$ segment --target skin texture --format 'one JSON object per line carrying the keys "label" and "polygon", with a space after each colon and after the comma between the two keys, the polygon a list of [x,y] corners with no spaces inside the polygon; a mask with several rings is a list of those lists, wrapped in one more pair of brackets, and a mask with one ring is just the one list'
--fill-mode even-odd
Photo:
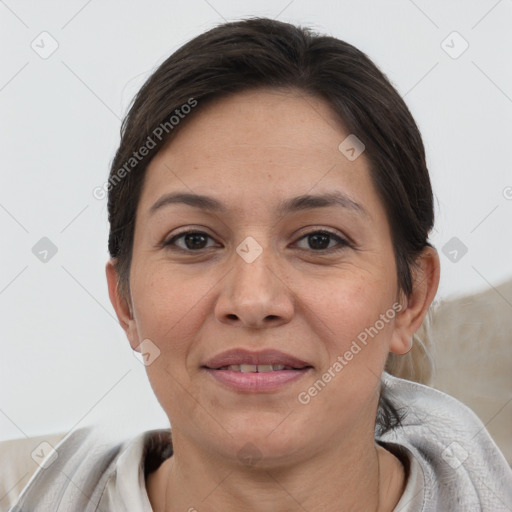
{"label": "skin texture", "polygon": [[[390,230],[385,210],[372,184],[365,154],[350,162],[337,147],[349,135],[323,100],[296,91],[260,89],[245,92],[210,103],[188,120],[169,145],[162,149],[149,164],[137,212],[130,278],[130,297],[119,296],[114,260],[106,264],[110,298],[134,351],[148,338],[161,352],[146,369],[152,387],[172,426],[174,455],[147,478],[148,495],[155,511],[199,510],[295,511],[303,508],[311,512],[392,510],[403,492],[404,470],[396,457],[373,442],[380,378],[389,352],[405,354],[435,295],[440,277],[438,252],[428,247],[418,260],[413,292],[408,298],[399,293]],[[201,368],[207,359],[230,348],[277,349],[304,360],[314,367],[300,379],[270,393],[240,393],[223,387]],[[298,393],[306,391],[350,348],[352,341],[397,302],[402,308],[307,405],[298,402]],[[365,209],[366,214],[338,206],[316,208],[279,215],[275,209],[280,201],[305,194],[317,194],[341,190]],[[226,213],[213,213],[182,204],[167,205],[150,214],[150,207],[165,194],[178,191],[213,196],[227,206]],[[249,264],[235,250],[250,235],[262,248],[261,254]],[[187,227],[212,237],[186,243],[184,236],[169,247],[162,245]],[[350,243],[347,247],[331,236],[320,249],[308,235],[326,229]],[[240,458],[240,450],[250,442],[259,459],[251,465]]]}

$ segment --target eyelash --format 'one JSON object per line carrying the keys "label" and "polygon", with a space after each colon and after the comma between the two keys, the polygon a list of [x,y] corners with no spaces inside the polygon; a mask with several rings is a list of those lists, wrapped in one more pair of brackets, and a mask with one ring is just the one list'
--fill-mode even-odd
{"label": "eyelash", "polygon": [[[339,243],[338,247],[333,247],[326,249],[315,250],[313,249],[300,249],[305,251],[309,250],[316,253],[335,253],[343,250],[348,247],[352,247],[352,244],[338,235],[330,231],[323,229],[319,230],[314,230],[304,234],[297,240],[299,241],[303,239],[316,234],[326,235],[334,239]],[[175,235],[170,239],[161,243],[162,247],[168,248],[172,250],[179,250],[190,253],[194,252],[199,253],[209,248],[197,249],[199,250],[184,249],[180,247],[170,247],[174,245],[175,241],[186,236],[186,235],[193,234],[204,235],[209,238],[213,239],[211,236],[204,232],[198,230],[190,229],[191,230],[184,231]]]}

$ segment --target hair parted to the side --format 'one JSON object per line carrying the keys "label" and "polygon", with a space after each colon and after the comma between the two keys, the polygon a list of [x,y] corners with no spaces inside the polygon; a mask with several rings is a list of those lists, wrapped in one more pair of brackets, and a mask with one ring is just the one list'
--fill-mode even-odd
{"label": "hair parted to the side", "polygon": [[[121,128],[121,142],[111,165],[110,182],[150,138],[154,144],[147,155],[136,162],[108,191],[108,207],[110,230],[108,246],[111,257],[115,259],[120,293],[129,301],[129,279],[136,211],[147,166],[153,157],[202,106],[220,97],[253,88],[289,88],[319,97],[327,102],[348,132],[357,136],[365,145],[365,156],[369,161],[371,178],[386,211],[391,230],[400,293],[406,296],[412,292],[412,274],[417,256],[429,245],[428,236],[434,222],[433,196],[420,132],[406,104],[385,76],[365,54],[350,44],[333,37],[316,33],[310,29],[266,18],[251,18],[220,25],[192,39],[164,61],[149,78],[137,94]],[[427,383],[433,370],[425,344],[415,343],[407,356],[390,355],[386,368],[392,374]],[[192,99],[197,106],[156,140],[155,129],[169,123],[170,117]],[[398,418],[397,413],[386,416]]]}

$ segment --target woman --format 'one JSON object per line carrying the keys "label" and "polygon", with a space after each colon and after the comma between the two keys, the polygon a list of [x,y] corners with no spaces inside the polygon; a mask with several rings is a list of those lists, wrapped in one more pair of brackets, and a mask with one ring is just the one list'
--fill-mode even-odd
{"label": "woman", "polygon": [[249,511],[485,511],[511,510],[512,472],[482,424],[471,411],[451,397],[420,384],[397,378],[388,373],[409,350],[435,296],[439,280],[439,257],[427,239],[434,222],[431,189],[421,136],[407,107],[385,77],[365,55],[345,42],[270,19],[252,19],[219,26],[187,43],[163,63],[140,90],[123,125],[121,142],[112,165],[108,184],[111,258],[106,267],[110,298],[132,348],[142,353],[150,383],[172,426],[172,441],[169,430],[150,431],[117,446],[100,443],[89,429],[74,432],[58,445],[52,459],[36,473],[12,510]]}

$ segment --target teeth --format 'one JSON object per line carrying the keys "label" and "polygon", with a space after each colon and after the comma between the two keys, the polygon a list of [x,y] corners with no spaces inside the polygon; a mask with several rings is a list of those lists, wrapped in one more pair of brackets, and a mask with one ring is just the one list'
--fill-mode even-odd
{"label": "teeth", "polygon": [[243,373],[256,372],[258,367],[257,366],[257,365],[242,364],[241,366],[240,364],[240,371]]}
{"label": "teeth", "polygon": [[240,365],[231,365],[219,368],[220,370],[224,370],[239,371],[243,373],[267,372],[276,371],[287,369],[292,369],[294,368],[279,364],[270,365],[272,364],[251,365],[253,364],[242,364]]}

